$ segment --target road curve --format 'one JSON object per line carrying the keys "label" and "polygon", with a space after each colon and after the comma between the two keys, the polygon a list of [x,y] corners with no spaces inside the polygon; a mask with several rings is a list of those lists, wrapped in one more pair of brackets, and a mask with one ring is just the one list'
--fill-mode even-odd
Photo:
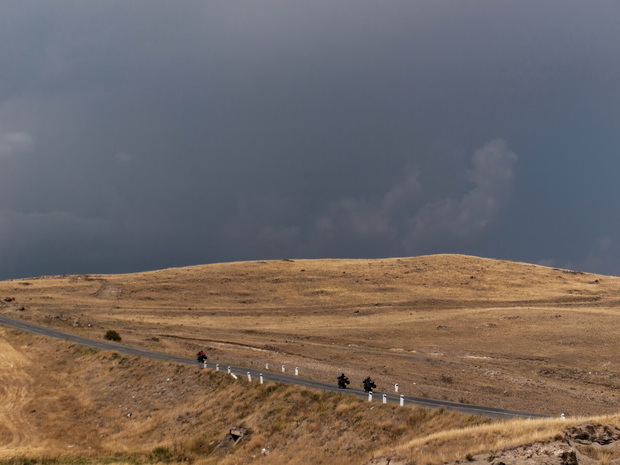
{"label": "road curve", "polygon": [[[262,376],[264,380],[288,384],[293,384],[326,391],[352,394],[364,398],[369,398],[368,394],[359,388],[348,388],[344,390],[337,388],[335,379],[333,384],[270,371],[262,371],[251,368],[236,366],[220,365],[209,363],[203,365],[195,360],[143,349],[126,346],[117,343],[87,338],[21,320],[0,315],[0,324],[31,333],[64,340],[87,346],[105,350],[110,350],[126,354],[175,362],[185,364],[202,366],[232,373],[238,376],[248,377],[248,375],[257,380]],[[402,401],[404,405],[415,405],[432,408],[444,408],[469,414],[495,418],[543,418],[550,417],[550,415],[515,411],[497,408],[458,403],[454,402],[402,395],[397,393],[375,391],[372,396],[372,401],[398,403]]]}

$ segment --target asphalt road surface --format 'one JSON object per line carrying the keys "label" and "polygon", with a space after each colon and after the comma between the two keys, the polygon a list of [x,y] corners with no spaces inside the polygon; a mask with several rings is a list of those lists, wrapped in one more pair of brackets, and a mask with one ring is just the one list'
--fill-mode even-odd
{"label": "asphalt road surface", "polygon": [[216,369],[247,379],[251,377],[252,382],[267,381],[304,386],[313,389],[356,395],[373,402],[400,403],[404,405],[415,405],[432,408],[444,408],[458,411],[469,414],[495,418],[512,418],[516,417],[531,418],[539,418],[550,417],[549,415],[508,410],[490,407],[472,405],[405,395],[393,392],[385,392],[373,391],[371,400],[368,394],[359,388],[338,389],[335,376],[333,384],[308,379],[280,372],[258,370],[239,366],[219,365],[211,363],[203,364],[195,360],[123,345],[118,343],[86,338],[24,321],[0,315],[0,324],[13,328],[44,336],[56,338],[86,346],[128,354],[192,365],[204,366],[205,368]]}

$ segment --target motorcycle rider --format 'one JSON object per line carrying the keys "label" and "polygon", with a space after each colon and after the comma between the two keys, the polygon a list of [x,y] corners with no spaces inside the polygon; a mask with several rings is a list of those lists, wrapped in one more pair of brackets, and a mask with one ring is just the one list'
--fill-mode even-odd
{"label": "motorcycle rider", "polygon": [[337,379],[338,383],[338,387],[342,389],[346,389],[346,385],[350,384],[348,377],[347,378],[343,372]]}
{"label": "motorcycle rider", "polygon": [[197,361],[198,361],[202,363],[206,362],[207,358],[207,357],[204,351],[201,350],[197,355]]}
{"label": "motorcycle rider", "polygon": [[376,388],[376,385],[369,376],[363,382],[364,391],[367,392],[372,392],[373,389]]}

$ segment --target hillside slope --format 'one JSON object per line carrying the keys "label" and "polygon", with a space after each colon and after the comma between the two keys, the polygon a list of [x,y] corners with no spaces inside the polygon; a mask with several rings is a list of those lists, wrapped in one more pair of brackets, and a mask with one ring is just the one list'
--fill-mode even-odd
{"label": "hillside slope", "polygon": [[563,465],[578,457],[580,464],[615,463],[620,457],[620,416],[587,419],[559,419],[496,421],[446,411],[370,403],[355,397],[268,383],[261,385],[195,366],[123,356],[115,352],[95,350],[60,341],[0,328],[0,464],[117,464],[194,463],[198,465],[223,464],[322,464],[341,463],[365,465],[423,463],[430,465],[468,461],[472,463],[539,463]]}
{"label": "hillside slope", "polygon": [[188,356],[204,348],[212,361],[237,364],[299,367],[303,376],[332,381],[343,370],[357,384],[369,374],[377,380],[380,389],[391,389],[396,382],[404,393],[520,410],[554,414],[598,414],[614,412],[619,408],[620,366],[615,355],[620,342],[617,313],[620,279],[521,263],[457,255],[440,255],[376,260],[290,260],[225,263],[123,275],[54,276],[1,282],[0,287],[0,312],[99,339],[109,329],[117,330],[128,344]]}
{"label": "hillside slope", "polygon": [[[377,447],[394,447],[399,440],[410,439],[449,428],[486,423],[490,420],[454,413],[368,403],[354,397],[325,393],[270,383],[264,385],[193,366],[124,356],[0,328],[0,377],[2,394],[0,405],[0,463],[23,457],[22,463],[47,462],[73,463],[71,457],[88,458],[89,463],[129,462],[144,463],[197,461],[204,464],[249,463],[279,464],[332,463],[336,458],[350,464],[368,463]],[[232,446],[228,436],[232,428],[245,433],[238,445]]]}

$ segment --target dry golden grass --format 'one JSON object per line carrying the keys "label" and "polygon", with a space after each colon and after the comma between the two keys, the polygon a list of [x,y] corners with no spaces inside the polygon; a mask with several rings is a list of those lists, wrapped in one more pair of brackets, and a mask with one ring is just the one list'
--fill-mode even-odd
{"label": "dry golden grass", "polygon": [[[128,344],[190,357],[199,349],[207,349],[212,362],[299,366],[303,376],[332,380],[344,369],[356,385],[370,373],[385,390],[397,382],[405,393],[546,413],[610,414],[586,420],[620,427],[618,412],[620,381],[616,349],[620,341],[617,319],[620,279],[510,262],[451,255],[382,260],[295,260],[218,264],[125,275],[56,276],[0,282],[0,312],[99,339],[110,329],[117,330]],[[563,431],[586,418],[496,421],[446,411],[372,404],[351,397],[271,384],[261,386],[199,368],[99,351],[0,328],[0,463],[21,464],[119,463],[274,464],[368,463],[372,457],[390,456],[404,463],[437,464],[562,436]],[[242,424],[253,434],[233,449],[216,448],[230,428]],[[615,463],[615,452],[594,449],[588,453],[601,463]]]}
{"label": "dry golden grass", "polygon": [[[109,328],[121,333],[123,343],[189,357],[204,348],[212,361],[233,364],[300,367],[302,376],[332,381],[345,370],[356,386],[369,374],[387,391],[397,382],[404,393],[521,410],[554,414],[589,415],[615,414],[620,404],[620,366],[616,354],[620,341],[617,314],[620,279],[519,263],[455,255],[442,255],[380,260],[290,260],[217,264],[124,275],[55,276],[0,282],[0,312],[100,340]],[[89,457],[89,462],[149,463],[189,460],[207,465],[213,463],[366,463],[370,457],[384,454],[423,464],[464,459],[470,455],[553,437],[576,420],[517,421],[478,426],[487,421],[454,413],[368,404],[349,398],[279,386],[246,388],[242,381],[187,367],[96,351],[6,330],[0,330],[0,457],[60,457],[63,463],[74,457]],[[243,424],[254,431],[250,439],[231,454],[213,448],[234,424]],[[610,451],[597,451],[599,462],[614,462]],[[617,426],[618,416],[597,419]]]}
{"label": "dry golden grass", "polygon": [[370,373],[380,388],[388,390],[397,382],[404,393],[551,414],[603,414],[617,411],[620,367],[616,354],[620,341],[617,313],[620,279],[513,262],[456,255],[440,255],[376,260],[286,260],[216,264],[125,275],[56,276],[0,282],[0,298],[13,297],[16,301],[0,303],[0,312],[99,339],[109,328],[120,332],[124,343],[187,356],[205,348],[213,361],[250,365],[299,366],[303,376],[333,381],[336,374],[345,370],[356,385]]}
{"label": "dry golden grass", "polygon": [[[111,352],[99,351],[9,330],[0,330],[4,356],[0,368],[0,374],[6,386],[20,385],[28,395],[1,400],[3,407],[12,413],[0,417],[0,429],[12,432],[0,438],[0,463],[125,463],[192,462],[200,464],[273,464],[332,463],[365,464],[377,447],[388,447],[445,429],[485,423],[489,420],[456,413],[369,403],[353,397],[269,383],[264,385],[233,379],[225,374],[190,366],[124,356]],[[240,424],[252,433],[235,448],[221,450],[217,447],[231,428]],[[48,354],[42,365],[40,353]]]}
{"label": "dry golden grass", "polygon": [[[113,352],[101,351],[0,328],[0,375],[4,389],[0,422],[0,463],[15,465],[92,463],[99,464],[193,463],[203,465],[261,464],[285,465],[346,463],[352,465],[369,463],[373,457],[389,457],[402,463],[421,463],[431,465],[464,460],[476,454],[492,455],[497,451],[535,442],[561,438],[567,429],[586,421],[620,427],[620,415],[584,418],[496,421],[447,411],[367,403],[354,397],[268,383],[264,385],[233,379],[225,374],[167,362],[124,356]],[[249,436],[232,449],[221,449],[217,447],[231,428],[241,425],[251,431]],[[602,463],[610,463],[617,458],[617,452],[584,446],[582,452]]]}

